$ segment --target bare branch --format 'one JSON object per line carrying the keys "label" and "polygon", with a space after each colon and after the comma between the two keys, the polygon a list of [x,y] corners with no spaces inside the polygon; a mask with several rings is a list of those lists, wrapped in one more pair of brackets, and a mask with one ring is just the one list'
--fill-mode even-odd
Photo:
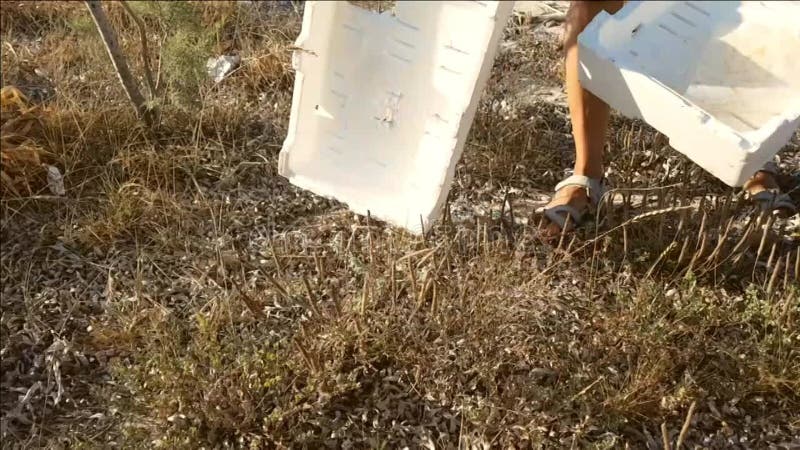
{"label": "bare branch", "polygon": [[128,15],[133,19],[139,31],[141,44],[143,67],[145,74],[145,78],[148,86],[151,99],[155,99],[157,96],[156,86],[150,64],[149,52],[146,29],[145,25],[142,19],[138,17],[125,0],[121,0],[120,3],[123,7]]}
{"label": "bare branch", "polygon": [[94,21],[103,41],[113,65],[128,97],[135,109],[138,115],[148,126],[152,125],[152,117],[144,99],[135,80],[132,75],[125,58],[120,48],[114,31],[108,20],[99,0],[85,0],[88,9]]}

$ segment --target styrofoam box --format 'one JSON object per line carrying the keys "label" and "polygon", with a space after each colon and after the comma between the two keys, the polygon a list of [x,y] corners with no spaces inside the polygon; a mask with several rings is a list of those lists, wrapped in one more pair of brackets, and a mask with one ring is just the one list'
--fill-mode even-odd
{"label": "styrofoam box", "polygon": [[800,6],[799,2],[755,1],[646,1],[627,3],[617,14],[600,13],[579,36],[580,79],[582,86],[625,115],[642,119],[668,137],[670,145],[730,186],[740,186],[787,143],[800,122]]}
{"label": "styrofoam box", "polygon": [[430,226],[440,215],[482,91],[487,80],[503,29],[513,7],[513,2],[479,1],[397,2],[394,12],[375,13],[342,1],[306,2],[301,33],[292,59],[296,75],[288,134],[280,154],[278,172],[297,186],[346,203],[354,212],[375,217],[417,233]]}

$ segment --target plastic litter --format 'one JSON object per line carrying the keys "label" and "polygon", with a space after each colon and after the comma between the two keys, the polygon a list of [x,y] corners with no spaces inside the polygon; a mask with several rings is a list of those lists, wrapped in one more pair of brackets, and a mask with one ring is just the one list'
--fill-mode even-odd
{"label": "plastic litter", "polygon": [[208,75],[214,79],[215,83],[219,83],[229,74],[235,69],[236,69],[241,61],[239,55],[225,55],[215,58],[208,58],[206,65]]}
{"label": "plastic litter", "polygon": [[47,177],[48,187],[50,191],[53,195],[62,196],[66,195],[63,176],[58,168],[54,166],[50,165],[42,164],[47,171]]}
{"label": "plastic litter", "polygon": [[306,2],[301,33],[297,40],[293,60],[296,76],[288,134],[280,154],[279,172],[297,186],[346,203],[356,213],[373,216],[416,233],[428,228],[440,215],[482,91],[487,80],[502,32],[513,7],[513,2],[471,1],[396,2],[395,12],[374,13],[345,2],[321,2]]}
{"label": "plastic litter", "polygon": [[672,147],[730,186],[740,186],[787,143],[800,122],[800,2],[782,1],[635,1],[627,4],[614,16],[601,12],[579,36],[580,74],[582,85],[626,116],[640,118],[667,136]]}

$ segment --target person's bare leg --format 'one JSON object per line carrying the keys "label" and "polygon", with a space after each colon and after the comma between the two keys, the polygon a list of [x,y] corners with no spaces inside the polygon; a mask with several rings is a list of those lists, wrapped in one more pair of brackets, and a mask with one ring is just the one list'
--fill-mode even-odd
{"label": "person's bare leg", "polygon": [[[601,178],[603,174],[603,153],[610,112],[608,105],[591,93],[580,86],[578,70],[578,54],[577,37],[598,13],[604,10],[612,14],[618,11],[624,4],[625,0],[611,1],[572,1],[567,15],[564,38],[565,64],[565,82],[576,153],[574,174],[587,176],[593,178]],[[586,206],[589,201],[583,188],[570,186],[562,189],[553,197],[547,207],[569,204],[579,210]],[[751,195],[769,189],[777,187],[775,176],[769,172],[759,171],[743,186]],[[557,224],[548,223],[544,234],[551,237],[560,234],[561,230]]]}
{"label": "person's bare leg", "polygon": [[[609,120],[609,106],[580,85],[578,71],[578,53],[577,38],[580,33],[600,11],[617,12],[624,4],[623,0],[616,1],[572,1],[567,15],[564,38],[566,89],[576,153],[574,174],[587,176],[593,178],[601,178],[603,174],[603,153],[607,128]],[[589,201],[583,188],[576,187],[565,187],[556,194],[547,207],[569,204],[579,209],[584,208]],[[546,230],[546,235],[554,235],[562,232],[557,224],[549,223]]]}

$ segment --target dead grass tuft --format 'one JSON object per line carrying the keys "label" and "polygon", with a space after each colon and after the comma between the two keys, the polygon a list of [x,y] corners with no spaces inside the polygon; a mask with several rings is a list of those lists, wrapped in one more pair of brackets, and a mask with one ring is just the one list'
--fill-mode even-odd
{"label": "dead grass tuft", "polygon": [[113,245],[121,241],[135,242],[145,238],[157,238],[163,242],[169,242],[171,232],[182,230],[184,207],[163,192],[151,190],[144,186],[134,183],[125,183],[109,193],[107,203],[97,216],[86,221],[81,227],[81,236],[80,240],[87,244],[101,245]]}
{"label": "dead grass tuft", "polygon": [[82,6],[71,2],[60,2],[53,4],[44,4],[33,1],[19,1],[15,2],[3,2],[0,11],[2,11],[0,22],[0,34],[9,35],[41,36],[63,25],[66,17]]}
{"label": "dead grass tuft", "polygon": [[46,184],[46,171],[43,166],[47,162],[52,162],[52,156],[42,146],[42,117],[44,113],[40,107],[30,105],[25,95],[13,86],[4,86],[0,92],[0,105],[2,109],[2,120],[0,120],[0,156],[2,160],[2,166],[0,172],[1,187],[0,196],[4,197],[9,194],[17,196],[26,195],[30,196],[41,191]]}

